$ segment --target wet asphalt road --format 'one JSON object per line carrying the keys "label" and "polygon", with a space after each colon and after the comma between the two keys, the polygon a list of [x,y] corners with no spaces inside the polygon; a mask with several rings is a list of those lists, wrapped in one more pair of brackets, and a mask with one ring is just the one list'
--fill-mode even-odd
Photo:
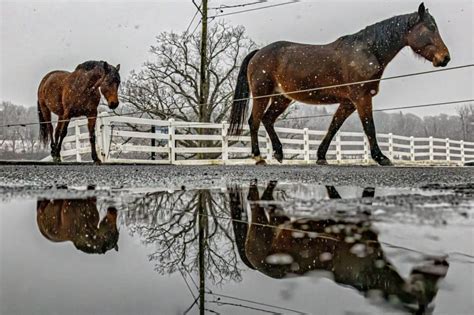
{"label": "wet asphalt road", "polygon": [[0,165],[0,192],[16,192],[27,193],[31,191],[58,189],[67,189],[73,187],[99,187],[109,189],[161,189],[200,188],[222,184],[245,183],[255,179],[262,181],[276,180],[281,182],[332,185],[343,185],[365,187],[369,186],[378,187],[400,187],[419,188],[424,186],[453,189],[461,187],[467,193],[472,194],[474,182],[474,168],[466,167],[388,167],[366,166],[242,166],[181,166],[105,165],[100,166],[88,165]]}

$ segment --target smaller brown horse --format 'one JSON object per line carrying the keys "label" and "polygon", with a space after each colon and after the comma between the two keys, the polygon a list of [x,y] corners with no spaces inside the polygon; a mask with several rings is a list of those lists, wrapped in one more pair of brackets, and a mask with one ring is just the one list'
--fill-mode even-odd
{"label": "smaller brown horse", "polygon": [[118,252],[118,245],[117,245],[119,234],[116,224],[117,218],[117,210],[113,207],[109,207],[106,215],[99,224],[99,212],[98,212],[95,198],[87,199],[75,199],[41,200],[37,200],[37,224],[42,235],[49,240],[53,242],[58,242],[71,241],[77,249],[89,254],[103,254],[113,248]]}
{"label": "smaller brown horse", "polygon": [[[102,93],[107,101],[109,108],[114,109],[119,105],[118,94],[118,88],[120,84],[119,65],[115,67],[110,65],[104,61],[87,61],[77,66],[73,73],[66,71],[53,71],[47,74],[42,80],[38,89],[38,113],[40,124],[40,136],[44,144],[51,140],[51,155],[56,163],[61,161],[60,153],[63,140],[67,133],[68,125],[71,118],[82,116],[87,116],[92,158],[97,165],[101,163],[96,151],[95,128],[98,107]],[[59,120],[53,135],[53,127],[51,121],[51,113],[57,114]]]}

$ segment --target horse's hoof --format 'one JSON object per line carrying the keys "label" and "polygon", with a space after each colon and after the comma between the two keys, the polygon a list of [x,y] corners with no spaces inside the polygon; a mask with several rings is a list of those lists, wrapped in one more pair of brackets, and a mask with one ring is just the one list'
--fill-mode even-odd
{"label": "horse's hoof", "polygon": [[61,163],[61,157],[57,156],[54,156],[53,158],[53,162],[56,163]]}
{"label": "horse's hoof", "polygon": [[260,155],[258,156],[253,156],[253,158],[256,162],[256,165],[266,165],[266,163],[265,159],[263,159]]}
{"label": "horse's hoof", "polygon": [[97,165],[101,165],[102,163],[102,161],[97,159],[98,160],[94,160],[94,164]]}
{"label": "horse's hoof", "polygon": [[274,152],[274,158],[280,163],[282,163],[283,159],[283,152]]}
{"label": "horse's hoof", "polygon": [[326,159],[318,159],[316,163],[318,165],[328,165],[328,163]]}
{"label": "horse's hoof", "polygon": [[381,166],[393,166],[392,162],[386,157],[382,157],[376,160],[376,162]]}
{"label": "horse's hoof", "polygon": [[256,165],[263,166],[267,165],[267,162],[263,159],[256,161]]}

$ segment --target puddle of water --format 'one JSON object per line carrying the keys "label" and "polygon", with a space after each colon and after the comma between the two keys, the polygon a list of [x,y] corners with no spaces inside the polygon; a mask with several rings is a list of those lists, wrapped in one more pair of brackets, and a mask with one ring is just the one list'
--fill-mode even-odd
{"label": "puddle of water", "polygon": [[188,310],[190,314],[202,312],[228,314],[302,314],[359,314],[402,313],[468,314],[473,308],[474,241],[472,200],[456,196],[454,203],[447,194],[443,204],[436,207],[439,193],[397,188],[371,188],[295,185],[271,182],[260,185],[253,183],[242,186],[232,185],[215,189],[129,193],[108,197],[101,197],[24,200],[15,199],[1,203],[0,220],[0,314],[182,314]]}

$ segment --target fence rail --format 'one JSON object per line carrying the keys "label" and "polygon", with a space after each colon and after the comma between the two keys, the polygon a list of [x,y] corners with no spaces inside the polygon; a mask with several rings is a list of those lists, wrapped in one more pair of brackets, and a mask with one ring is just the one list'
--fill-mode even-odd
{"label": "fence rail", "polygon": [[[105,163],[145,163],[182,165],[187,164],[251,164],[250,136],[246,135],[238,136],[228,136],[227,131],[229,126],[226,122],[220,123],[201,123],[176,121],[172,119],[166,121],[132,117],[99,115],[96,127],[97,149]],[[474,160],[474,142],[428,137],[418,138],[389,134],[377,134],[381,150],[396,163],[436,164],[463,165],[466,161]],[[317,149],[326,132],[317,130],[285,128],[275,128],[283,144],[286,164],[309,164],[315,162]],[[328,160],[338,163],[372,163],[368,141],[365,134],[357,132],[338,132],[332,142],[327,154]],[[89,159],[90,147],[86,119],[78,119],[69,124],[68,134],[63,143],[62,158],[80,161],[84,158]],[[268,162],[273,163],[271,142],[267,134],[262,129],[258,137],[262,154]],[[248,127],[244,127],[244,131],[248,131]]]}

